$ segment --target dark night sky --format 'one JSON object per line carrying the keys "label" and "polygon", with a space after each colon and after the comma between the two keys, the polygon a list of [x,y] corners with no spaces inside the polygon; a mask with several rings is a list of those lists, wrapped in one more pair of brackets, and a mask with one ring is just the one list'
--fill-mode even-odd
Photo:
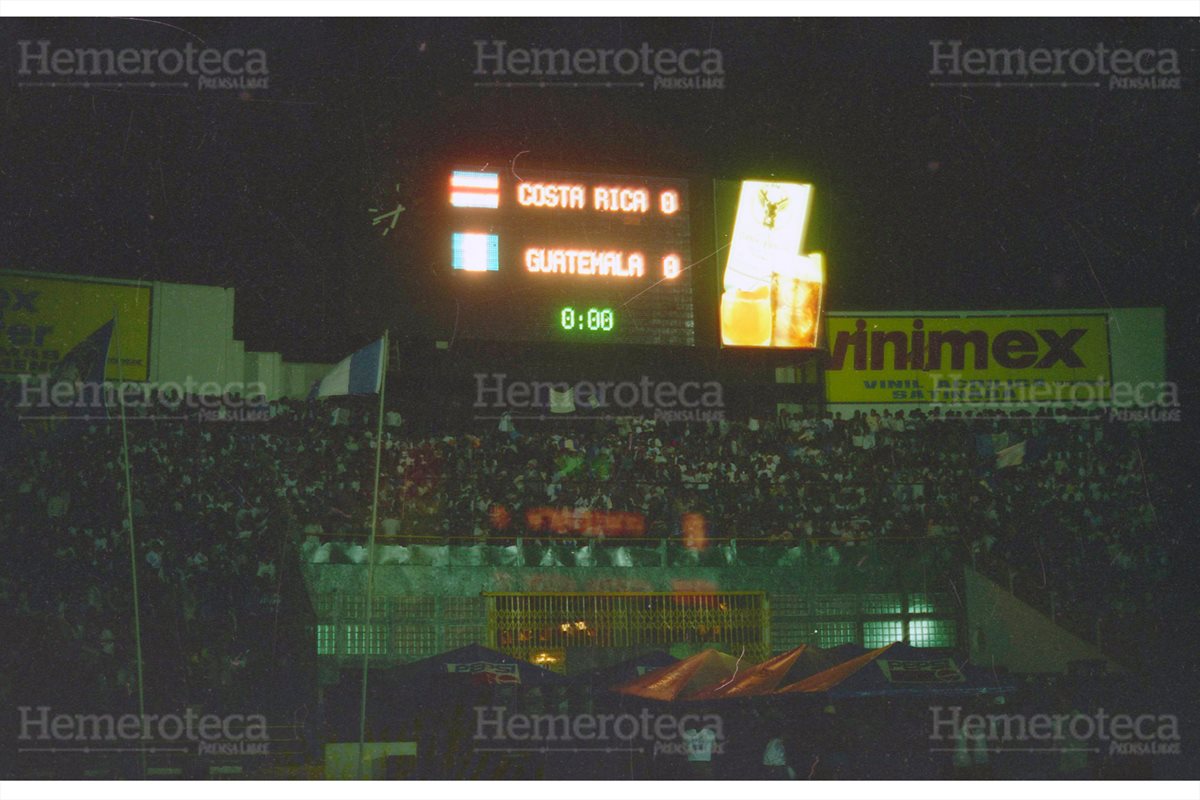
{"label": "dark night sky", "polygon": [[[1200,23],[1191,21],[777,20],[169,20],[165,22],[114,20],[0,20],[5,74],[0,80],[0,267],[229,286],[238,289],[236,334],[250,350],[280,350],[289,360],[334,362],[386,327],[412,338],[446,338],[454,307],[433,258],[447,166],[488,159],[502,168],[518,152],[523,165],[595,172],[811,180],[816,186],[813,248],[828,254],[828,308],[875,310],[1066,308],[1153,305],[1168,308],[1168,377],[1179,382],[1190,429],[1197,362],[1197,233],[1200,229],[1200,119],[1196,88]],[[259,92],[18,87],[18,40],[50,39],[55,47],[259,47],[267,53],[271,87]],[[597,48],[719,48],[727,87],[719,91],[625,89],[500,89],[475,87],[475,39],[506,39],[512,47]],[[1184,88],[1158,91],[1099,88],[935,88],[929,86],[932,40],[962,39],[967,47],[1177,49]],[[1180,497],[1194,498],[1194,430],[1162,465],[1183,483]],[[1194,617],[1194,562],[1180,550],[1174,561],[1186,590],[1163,598]],[[397,231],[383,238],[368,208],[405,204]],[[697,267],[698,281],[714,280],[721,258]],[[697,241],[692,258],[708,254]]]}
{"label": "dark night sky", "polygon": [[[334,360],[387,326],[432,339],[446,304],[428,255],[429,215],[443,196],[427,188],[451,160],[521,155],[521,164],[594,171],[808,179],[816,184],[817,229],[829,264],[832,309],[1031,308],[1167,305],[1169,338],[1194,336],[1198,196],[1197,23],[1190,21],[1057,21],[409,20],[381,21],[169,20],[167,25],[128,21],[0,21],[6,66],[0,158],[0,265],[14,268],[236,286],[238,330],[250,350],[280,350],[291,360]],[[50,39],[56,47],[232,47],[258,47],[267,52],[271,88],[241,96],[231,91],[18,88],[18,39]],[[474,40],[497,38],[515,47],[715,47],[723,53],[726,88],[720,91],[655,91],[648,89],[476,89]],[[1182,90],[930,88],[931,39],[962,39],[967,46],[1176,48],[1183,77]],[[382,238],[367,209],[400,201],[408,208],[395,234]],[[1171,347],[1175,369],[1191,355]]]}

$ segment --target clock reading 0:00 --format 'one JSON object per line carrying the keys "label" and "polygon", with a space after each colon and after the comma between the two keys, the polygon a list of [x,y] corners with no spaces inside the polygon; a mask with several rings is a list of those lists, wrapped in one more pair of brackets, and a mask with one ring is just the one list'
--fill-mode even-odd
{"label": "clock reading 0:00", "polygon": [[591,308],[584,312],[577,313],[573,307],[564,307],[560,313],[560,325],[565,330],[611,331],[614,326],[614,313],[612,309],[608,308],[603,309]]}

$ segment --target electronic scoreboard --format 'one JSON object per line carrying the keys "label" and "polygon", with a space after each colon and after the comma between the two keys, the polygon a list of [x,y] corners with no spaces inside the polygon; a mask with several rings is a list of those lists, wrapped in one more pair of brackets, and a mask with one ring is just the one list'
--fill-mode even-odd
{"label": "electronic scoreboard", "polygon": [[541,342],[599,343],[692,346],[695,342],[691,265],[688,182],[682,179],[529,169],[461,166],[446,176],[446,214],[445,265],[453,277],[458,305],[456,335],[463,338]]}

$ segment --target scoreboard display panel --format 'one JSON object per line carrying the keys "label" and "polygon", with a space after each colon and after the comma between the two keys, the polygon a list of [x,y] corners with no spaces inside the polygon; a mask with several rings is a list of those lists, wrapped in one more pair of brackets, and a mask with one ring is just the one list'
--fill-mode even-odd
{"label": "scoreboard display panel", "polygon": [[457,336],[470,339],[552,342],[690,346],[695,344],[692,288],[688,183],[683,179],[530,169],[513,170],[465,166],[454,168],[446,181],[446,208],[450,223],[445,242],[445,264],[453,278],[458,309]]}

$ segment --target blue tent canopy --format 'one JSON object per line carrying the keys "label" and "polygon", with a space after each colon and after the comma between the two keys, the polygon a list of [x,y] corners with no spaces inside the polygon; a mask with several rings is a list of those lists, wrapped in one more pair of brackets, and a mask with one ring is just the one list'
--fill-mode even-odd
{"label": "blue tent canopy", "polygon": [[425,680],[446,678],[450,680],[461,679],[468,683],[500,685],[514,684],[526,688],[538,688],[565,685],[568,680],[563,676],[531,663],[476,644],[472,644],[405,665],[398,670],[399,675],[415,683]]}
{"label": "blue tent canopy", "polygon": [[898,642],[892,645],[862,667],[828,690],[827,695],[832,698],[1002,694],[1014,692],[1017,687],[1015,679],[1009,674],[969,663],[948,650],[917,648]]}
{"label": "blue tent canopy", "polygon": [[635,679],[648,672],[677,662],[679,659],[664,650],[653,650],[614,664],[582,672],[571,676],[570,681],[578,685],[591,685],[606,688]]}

